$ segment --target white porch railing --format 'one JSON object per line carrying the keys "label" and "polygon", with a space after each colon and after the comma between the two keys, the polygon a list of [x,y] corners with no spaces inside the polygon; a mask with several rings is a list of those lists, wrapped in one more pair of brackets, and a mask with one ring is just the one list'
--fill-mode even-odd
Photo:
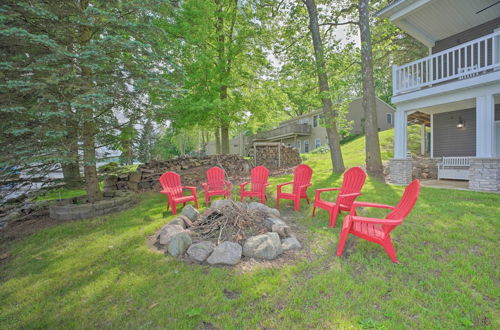
{"label": "white porch railing", "polygon": [[500,30],[493,33],[432,55],[400,66],[393,66],[393,95],[415,90],[435,84],[451,80],[469,78],[491,69],[500,68]]}

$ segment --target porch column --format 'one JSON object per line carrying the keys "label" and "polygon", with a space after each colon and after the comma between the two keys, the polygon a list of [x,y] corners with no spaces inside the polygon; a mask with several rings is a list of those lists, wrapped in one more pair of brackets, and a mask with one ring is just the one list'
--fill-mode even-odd
{"label": "porch column", "polygon": [[424,156],[425,154],[425,149],[426,131],[426,127],[424,122],[421,126],[421,155]]}
{"label": "porch column", "polygon": [[396,110],[395,114],[394,131],[394,159],[391,160],[389,164],[389,183],[405,185],[411,182],[412,178],[412,159],[408,159],[406,156],[407,152],[407,112]]}
{"label": "porch column", "polygon": [[407,113],[404,111],[395,111],[394,135],[394,159],[406,159],[407,149]]}
{"label": "porch column", "polygon": [[495,141],[494,134],[495,136],[494,108],[494,98],[492,94],[486,95],[476,97],[476,157],[481,158],[490,158],[495,156]]}
{"label": "porch column", "polygon": [[487,191],[500,191],[500,158],[495,158],[496,149],[494,111],[494,96],[490,94],[476,97],[476,157],[470,159],[469,178],[469,188],[474,190]]}

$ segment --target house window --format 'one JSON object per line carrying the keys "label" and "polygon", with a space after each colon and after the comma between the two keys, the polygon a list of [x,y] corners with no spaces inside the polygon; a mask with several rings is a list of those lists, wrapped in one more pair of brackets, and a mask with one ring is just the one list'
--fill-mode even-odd
{"label": "house window", "polygon": [[309,152],[309,143],[306,139],[306,141],[304,141],[304,152],[307,153]]}
{"label": "house window", "polygon": [[322,139],[318,138],[316,139],[315,140],[315,148],[317,148],[321,146],[321,140]]}
{"label": "house window", "polygon": [[393,113],[387,113],[386,118],[388,124],[392,124],[393,123],[392,114]]}
{"label": "house window", "polygon": [[299,119],[299,124],[307,124],[309,123],[309,119],[308,118],[304,118],[300,120]]}
{"label": "house window", "polygon": [[316,116],[313,116],[313,127],[318,127],[318,115],[314,115]]}
{"label": "house window", "polygon": [[301,142],[299,139],[296,143],[296,148],[299,153],[301,152]]}

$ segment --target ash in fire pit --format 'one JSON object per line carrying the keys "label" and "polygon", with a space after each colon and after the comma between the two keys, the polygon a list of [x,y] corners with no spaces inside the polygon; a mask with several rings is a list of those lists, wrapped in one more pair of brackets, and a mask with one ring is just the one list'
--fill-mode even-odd
{"label": "ash in fire pit", "polygon": [[270,260],[277,258],[283,251],[301,248],[301,244],[292,234],[290,228],[280,217],[280,212],[261,203],[253,202],[248,204],[229,200],[219,200],[213,202],[211,207],[200,215],[196,210],[189,206],[185,207],[181,215],[173,220],[159,231],[157,243],[166,248],[166,252],[177,257],[187,253],[189,258],[198,262],[206,262],[212,265],[219,264],[234,265],[238,263],[242,256]]}

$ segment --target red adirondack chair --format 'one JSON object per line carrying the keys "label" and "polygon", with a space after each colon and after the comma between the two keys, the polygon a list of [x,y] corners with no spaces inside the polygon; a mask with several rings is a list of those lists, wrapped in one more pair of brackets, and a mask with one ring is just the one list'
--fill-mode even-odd
{"label": "red adirondack chair", "polygon": [[[292,182],[288,182],[281,184],[277,184],[277,191],[276,208],[279,208],[279,200],[283,199],[294,200],[294,205],[295,211],[298,211],[300,207],[300,199],[304,197],[309,204],[309,200],[307,194],[307,188],[311,185],[312,169],[308,165],[302,164],[295,168],[294,173],[294,179]],[[282,192],[282,186],[293,184],[292,193],[286,193]]]}
{"label": "red adirondack chair", "polygon": [[[317,189],[313,206],[312,216],[316,215],[315,214],[316,207],[322,208],[330,213],[330,227],[334,227],[336,222],[336,218],[341,211],[350,211],[353,203],[356,198],[361,195],[361,190],[366,178],[365,172],[359,167],[353,167],[344,173],[342,186],[339,188],[327,188]],[[335,202],[331,202],[321,199],[321,193],[328,191],[339,191]]]}
{"label": "red adirondack chair", "polygon": [[213,167],[206,171],[207,182],[202,184],[205,194],[205,203],[207,206],[210,204],[210,200],[211,196],[224,196],[227,200],[230,196],[230,189],[231,183],[225,179],[225,174],[224,170],[218,167]]}
{"label": "red adirondack chair", "polygon": [[[251,182],[245,182],[240,184],[240,201],[243,201],[245,197],[260,197],[260,202],[264,204],[267,199],[266,192],[266,188],[269,184],[268,183],[268,177],[269,171],[266,167],[262,166],[257,166],[251,170]],[[249,191],[245,191],[245,186],[250,183],[251,187]]]}
{"label": "red adirondack chair", "polygon": [[[397,206],[393,207],[388,205],[360,202],[354,202],[350,215],[345,217],[337,251],[337,255],[341,257],[348,234],[351,234],[372,242],[382,245],[389,256],[394,263],[398,263],[395,251],[390,238],[390,232],[403,222],[404,218],[410,213],[416,202],[419,194],[420,186],[419,180],[415,180],[407,186],[401,199]],[[357,216],[355,209],[360,206],[365,207],[385,208],[392,210],[384,219],[380,219]]]}
{"label": "red adirondack chair", "polygon": [[[172,208],[172,214],[177,214],[176,204],[183,203],[183,205],[190,201],[194,201],[196,208],[198,208],[198,204],[196,192],[196,187],[190,186],[182,186],[181,183],[180,177],[177,173],[173,172],[165,172],[159,179],[162,189],[161,193],[167,195],[168,198],[167,209],[168,212],[169,206]],[[183,189],[191,190],[191,195],[183,196]]]}

